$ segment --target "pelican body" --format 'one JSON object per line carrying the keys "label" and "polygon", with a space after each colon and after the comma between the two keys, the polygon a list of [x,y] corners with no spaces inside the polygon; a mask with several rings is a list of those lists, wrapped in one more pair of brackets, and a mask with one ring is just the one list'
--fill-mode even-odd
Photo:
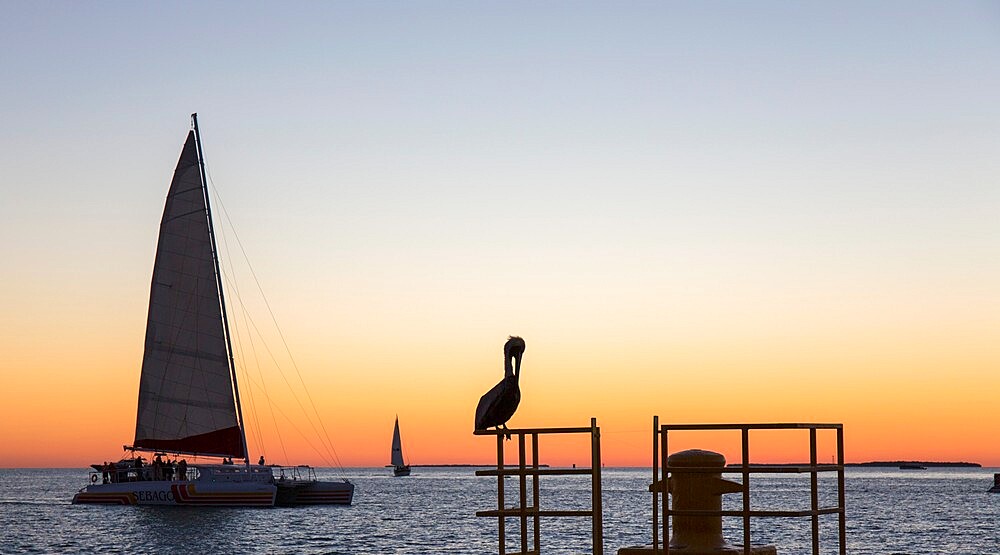
{"label": "pelican body", "polygon": [[520,401],[519,376],[522,356],[525,349],[525,343],[523,339],[512,335],[504,345],[504,378],[490,390],[481,397],[476,410],[475,423],[475,430],[485,430],[491,427],[507,429],[506,422],[512,417],[518,406]]}

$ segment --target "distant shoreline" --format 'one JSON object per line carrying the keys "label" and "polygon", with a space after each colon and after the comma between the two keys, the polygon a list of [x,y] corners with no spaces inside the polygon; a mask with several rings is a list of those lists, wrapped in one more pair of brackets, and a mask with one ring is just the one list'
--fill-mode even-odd
{"label": "distant shoreline", "polygon": [[912,466],[919,466],[929,468],[933,467],[950,468],[982,468],[982,464],[969,462],[944,462],[922,461],[872,461],[874,462],[852,463],[845,463],[845,467],[889,467]]}
{"label": "distant shoreline", "polygon": [[[410,468],[495,468],[497,464],[410,464]],[[549,464],[539,464],[539,468],[548,468]],[[394,465],[385,465],[384,468],[392,468]],[[510,464],[505,466],[511,466]]]}
{"label": "distant shoreline", "polygon": [[[893,468],[907,466],[931,468],[983,468],[983,464],[971,462],[924,461],[872,461],[856,463],[844,463],[845,467]],[[497,464],[411,464],[410,468],[494,468]],[[788,463],[762,464],[752,463],[751,466],[807,466],[808,463]],[[740,467],[740,464],[729,464],[726,468],[733,468]],[[609,468],[647,468],[645,467],[605,467]],[[550,465],[540,463],[539,467],[548,468]],[[384,468],[392,468],[392,465],[385,465]]]}
{"label": "distant shoreline", "polygon": [[[844,467],[859,468],[896,468],[902,465],[917,465],[929,468],[1000,468],[1000,465],[985,467],[981,463],[967,462],[933,461],[870,461],[845,463]],[[410,468],[496,468],[496,463],[483,463],[479,464],[467,463],[460,464],[412,464]],[[47,467],[15,466],[0,466],[0,471],[21,470],[82,470],[86,472],[91,470],[89,466],[69,466]],[[392,468],[391,464],[382,466],[359,466],[337,467],[314,466],[313,468],[320,469],[336,468],[353,469]],[[765,464],[752,463],[751,466],[808,466],[808,462],[798,463],[777,463]],[[649,465],[624,466],[608,465],[603,465],[603,468],[612,469],[649,469]],[[739,463],[727,465],[727,470],[740,467]],[[540,464],[540,468],[548,468],[552,465]],[[820,462],[823,466],[832,464]],[[517,465],[515,464],[504,465],[508,467]]]}
{"label": "distant shoreline", "polygon": [[[896,468],[907,467],[910,469],[923,469],[935,467],[938,468],[983,468],[982,464],[969,462],[916,461],[869,461],[871,462],[851,463],[844,463],[844,467],[860,468]],[[806,467],[809,463],[751,463],[749,467]],[[737,469],[742,466],[738,463],[733,463],[726,466],[727,470]],[[827,466],[835,463],[818,463]]]}

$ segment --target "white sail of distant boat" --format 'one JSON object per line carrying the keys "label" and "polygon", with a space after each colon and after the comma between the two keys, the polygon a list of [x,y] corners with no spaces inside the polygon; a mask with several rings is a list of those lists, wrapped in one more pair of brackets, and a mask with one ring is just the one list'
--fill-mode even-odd
{"label": "white sail of distant boat", "polygon": [[[169,189],[161,221],[151,285],[133,446],[125,447],[132,455],[116,462],[92,465],[90,483],[74,496],[73,503],[187,505],[191,506],[222,505],[259,506],[317,504],[351,504],[355,486],[349,482],[319,482],[311,466],[288,467],[266,466],[262,456],[256,465],[251,465],[247,445],[209,197],[205,180],[204,160],[196,114],[192,115],[193,128],[188,134]],[[222,457],[222,464],[189,464],[182,456]],[[136,452],[149,452],[156,458],[148,461]],[[233,458],[243,459],[244,465],[233,464]]]}
{"label": "white sail of distant boat", "polygon": [[408,476],[410,473],[410,466],[405,464],[402,449],[398,418],[398,416],[395,421],[391,449],[391,463],[393,467],[394,476]]}

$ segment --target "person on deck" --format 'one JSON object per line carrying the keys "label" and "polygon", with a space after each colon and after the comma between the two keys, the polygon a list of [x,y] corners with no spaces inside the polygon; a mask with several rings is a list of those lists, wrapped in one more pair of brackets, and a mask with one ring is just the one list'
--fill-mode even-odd
{"label": "person on deck", "polygon": [[186,459],[181,459],[177,466],[178,480],[184,481],[187,480],[186,472],[187,470],[187,464]]}
{"label": "person on deck", "polygon": [[259,459],[258,464],[260,466],[264,466],[265,464],[265,459],[263,455],[261,455]]}

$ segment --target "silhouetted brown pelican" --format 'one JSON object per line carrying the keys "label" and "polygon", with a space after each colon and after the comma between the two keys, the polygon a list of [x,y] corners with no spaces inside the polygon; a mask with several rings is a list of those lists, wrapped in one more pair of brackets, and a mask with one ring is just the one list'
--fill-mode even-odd
{"label": "silhouetted brown pelican", "polygon": [[[505,374],[504,378],[481,398],[476,410],[475,425],[475,430],[485,430],[490,427],[507,430],[506,423],[512,416],[516,410],[520,400],[519,379],[521,360],[525,347],[524,339],[514,336],[510,336],[504,346],[504,362]],[[507,439],[511,438],[508,432]]]}

